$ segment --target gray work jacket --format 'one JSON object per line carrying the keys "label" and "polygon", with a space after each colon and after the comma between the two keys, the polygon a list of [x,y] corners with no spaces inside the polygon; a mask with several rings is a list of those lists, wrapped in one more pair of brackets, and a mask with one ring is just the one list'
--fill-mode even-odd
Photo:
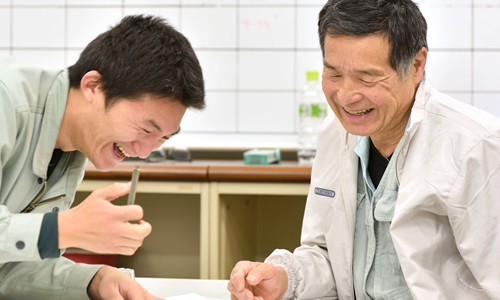
{"label": "gray work jacket", "polygon": [[74,263],[64,257],[42,260],[39,255],[37,244],[44,213],[69,208],[73,201],[76,190],[83,178],[84,170],[87,160],[80,151],[66,152],[47,183],[47,170],[56,142],[65,111],[69,88],[68,73],[62,70],[46,70],[29,66],[9,56],[0,56],[0,164],[2,168],[0,175],[0,299],[33,299],[88,299],[86,288],[92,278],[101,266],[92,266]]}

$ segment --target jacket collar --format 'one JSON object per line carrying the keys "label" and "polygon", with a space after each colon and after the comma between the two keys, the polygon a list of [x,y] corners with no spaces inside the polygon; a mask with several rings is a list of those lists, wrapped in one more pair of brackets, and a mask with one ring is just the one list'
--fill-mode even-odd
{"label": "jacket collar", "polygon": [[66,106],[69,88],[69,80],[67,72],[63,71],[58,74],[44,99],[39,100],[39,105],[44,107],[39,138],[35,150],[33,165],[33,172],[38,176],[46,179],[48,165],[52,156],[63,119]]}
{"label": "jacket collar", "polygon": [[425,73],[424,74],[419,84],[419,86],[416,93],[414,102],[410,116],[409,124],[407,127],[407,131],[414,132],[418,126],[422,122],[424,115],[424,109],[427,102],[430,96],[431,92],[431,84]]}

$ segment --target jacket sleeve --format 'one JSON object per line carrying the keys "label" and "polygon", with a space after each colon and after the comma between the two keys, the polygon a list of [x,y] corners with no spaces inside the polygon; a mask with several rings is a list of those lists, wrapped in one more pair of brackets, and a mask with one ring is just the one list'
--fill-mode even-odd
{"label": "jacket sleeve", "polygon": [[311,181],[304,214],[301,236],[301,246],[295,249],[293,254],[286,250],[275,250],[265,261],[283,267],[287,272],[289,279],[287,292],[282,299],[337,299],[337,288],[330,260],[326,236],[327,232],[332,225],[332,215],[331,198],[325,197],[318,197],[314,192],[314,186],[323,186],[320,181],[324,180],[331,181],[331,171],[325,162],[329,160],[331,153],[329,145],[337,142],[338,133],[333,126],[330,118],[322,124],[319,135],[317,152],[312,172]]}
{"label": "jacket sleeve", "polygon": [[89,299],[87,292],[87,287],[93,277],[103,265],[95,265],[77,264],[63,257],[55,259],[47,259],[42,261],[32,262],[17,262],[7,263],[0,266],[0,299],[32,299],[36,294],[36,299]]}
{"label": "jacket sleeve", "polygon": [[[14,179],[5,177],[8,160],[16,160],[15,156],[24,151],[20,149],[16,146],[16,140],[19,134],[25,129],[22,125],[21,119],[28,108],[23,106],[15,107],[12,100],[12,95],[0,80],[0,165],[3,169],[0,173],[0,199],[4,199],[0,206],[0,263],[12,261],[25,261],[40,260],[37,245],[43,214],[13,214],[4,204],[5,199],[10,202],[17,202],[21,203],[26,199],[16,199],[10,192],[9,182]],[[27,186],[26,189],[31,190],[32,186]]]}
{"label": "jacket sleeve", "polygon": [[337,294],[335,281],[328,254],[322,223],[324,216],[318,216],[325,210],[321,206],[309,197],[306,207],[304,218],[301,241],[301,246],[295,249],[293,254],[286,250],[277,249],[264,261],[282,267],[286,270],[289,279],[287,292],[282,299],[337,299]]}
{"label": "jacket sleeve", "polygon": [[469,288],[484,292],[492,299],[497,298],[500,293],[500,203],[499,199],[500,187],[500,136],[493,136],[483,140],[467,154],[460,165],[458,175],[453,185],[448,198],[448,214],[458,249],[464,260],[465,264],[457,276],[462,283]]}

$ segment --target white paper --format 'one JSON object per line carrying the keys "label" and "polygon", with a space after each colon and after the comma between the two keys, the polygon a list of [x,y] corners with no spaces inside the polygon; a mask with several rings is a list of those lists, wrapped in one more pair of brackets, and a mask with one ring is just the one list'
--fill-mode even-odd
{"label": "white paper", "polygon": [[224,300],[222,299],[218,299],[210,298],[199,295],[195,293],[191,293],[189,294],[176,296],[170,297],[165,298],[165,300]]}

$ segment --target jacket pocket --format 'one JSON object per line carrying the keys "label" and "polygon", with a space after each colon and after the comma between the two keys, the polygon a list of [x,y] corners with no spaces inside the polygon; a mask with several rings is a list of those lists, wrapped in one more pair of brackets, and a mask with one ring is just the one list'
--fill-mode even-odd
{"label": "jacket pocket", "polygon": [[457,272],[457,278],[459,282],[460,287],[457,295],[461,293],[464,297],[465,295],[464,299],[478,300],[485,299],[490,299],[486,294],[474,277],[467,265],[464,262]]}
{"label": "jacket pocket", "polygon": [[464,262],[461,267],[459,269],[457,275],[460,282],[467,287],[473,290],[480,291],[484,291],[481,287],[477,282],[475,278],[468,267]]}

